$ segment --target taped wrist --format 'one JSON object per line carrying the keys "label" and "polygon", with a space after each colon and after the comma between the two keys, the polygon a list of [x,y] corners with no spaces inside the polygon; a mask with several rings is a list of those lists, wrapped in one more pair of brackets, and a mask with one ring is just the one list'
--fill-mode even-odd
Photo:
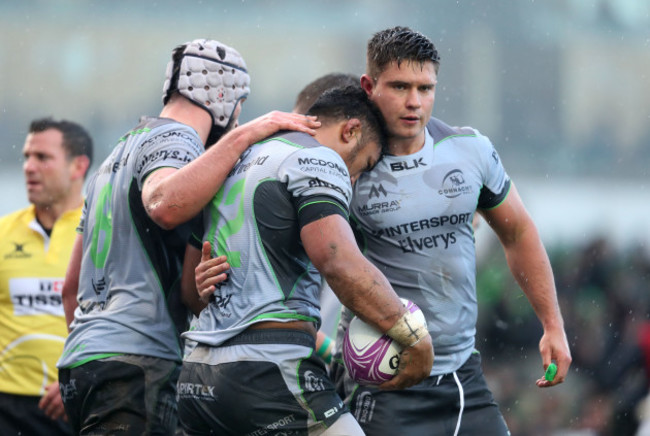
{"label": "taped wrist", "polygon": [[415,345],[423,338],[429,335],[427,326],[417,319],[414,314],[407,310],[405,314],[385,333],[391,338],[404,347],[411,347]]}
{"label": "taped wrist", "polygon": [[331,363],[332,357],[332,351],[334,343],[330,338],[326,336],[321,346],[316,350],[316,354],[322,358],[327,364]]}

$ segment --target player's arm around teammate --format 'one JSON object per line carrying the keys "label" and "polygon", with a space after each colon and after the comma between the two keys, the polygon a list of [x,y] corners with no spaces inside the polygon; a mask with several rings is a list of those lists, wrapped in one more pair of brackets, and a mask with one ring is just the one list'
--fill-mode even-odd
{"label": "player's arm around teammate", "polygon": [[549,387],[563,382],[566,376],[572,360],[557,299],[552,269],[546,252],[534,223],[526,210],[514,184],[509,194],[502,204],[495,208],[481,211],[482,215],[497,234],[504,248],[505,254],[510,270],[529,300],[543,326],[544,332],[539,344],[544,370],[548,367],[552,360],[556,361],[558,370],[554,379],[548,382],[543,376],[536,381],[537,387]]}
{"label": "player's arm around teammate", "polygon": [[[147,178],[143,187],[142,200],[147,211],[156,224],[166,229],[173,228],[197,215],[222,184],[227,174],[245,149],[252,144],[279,130],[294,130],[312,134],[320,124],[315,118],[297,114],[277,111],[272,111],[230,131],[200,157],[181,169],[163,168],[154,172]],[[77,293],[82,256],[82,238],[78,235],[70,260],[62,293],[63,303],[67,326],[71,324],[77,304]],[[193,301],[188,306],[192,311],[200,310]],[[201,134],[204,141],[207,137],[207,130]],[[187,250],[196,250],[200,259],[200,252],[192,247]],[[177,105],[185,103],[179,99]]]}
{"label": "player's arm around teammate", "polygon": [[[181,169],[169,168],[162,168],[148,176],[143,187],[142,199],[148,214],[162,228],[169,229],[187,221],[197,215],[219,189],[228,174],[246,148],[255,143],[280,130],[293,130],[313,134],[320,123],[313,117],[298,114],[273,111],[238,127],[230,131],[198,158]],[[207,138],[208,132],[198,132],[203,140]],[[182,121],[182,114],[178,114],[173,117]],[[164,113],[160,116],[170,116]]]}

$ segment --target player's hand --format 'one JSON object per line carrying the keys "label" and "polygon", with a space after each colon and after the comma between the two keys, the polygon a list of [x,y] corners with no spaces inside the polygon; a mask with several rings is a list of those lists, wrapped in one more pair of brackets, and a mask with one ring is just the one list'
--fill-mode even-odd
{"label": "player's hand", "polygon": [[313,136],[316,132],[316,130],[321,124],[315,116],[310,116],[299,114],[276,111],[272,111],[238,127],[242,131],[247,135],[246,141],[250,144],[256,143],[281,130],[292,130],[307,133]]}
{"label": "player's hand", "polygon": [[387,390],[404,389],[419,383],[429,376],[434,360],[434,353],[431,336],[426,334],[418,343],[411,347],[407,347],[401,352],[397,375],[390,380],[378,386],[380,389]]}
{"label": "player's hand", "polygon": [[54,420],[62,418],[67,421],[67,416],[65,415],[65,411],[62,399],[60,394],[59,383],[55,382],[45,386],[46,393],[41,398],[37,406],[44,411],[45,415]]}
{"label": "player's hand", "polygon": [[557,372],[552,381],[549,381],[543,376],[536,381],[536,385],[541,388],[550,387],[562,383],[566,378],[572,359],[567,340],[566,335],[563,328],[545,330],[540,342],[539,346],[544,372],[554,360],[557,367]]}
{"label": "player's hand", "polygon": [[211,242],[205,241],[202,247],[201,260],[199,264],[195,269],[195,279],[197,291],[199,295],[200,300],[206,304],[209,302],[209,299],[216,289],[216,285],[227,279],[226,271],[230,268],[226,256],[221,256],[214,258],[211,257]]}

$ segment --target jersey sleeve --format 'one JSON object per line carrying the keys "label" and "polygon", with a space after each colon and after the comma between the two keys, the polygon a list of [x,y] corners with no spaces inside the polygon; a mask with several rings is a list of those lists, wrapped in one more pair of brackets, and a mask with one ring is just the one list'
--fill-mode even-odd
{"label": "jersey sleeve", "polygon": [[174,123],[170,125],[170,129],[163,130],[145,141],[139,149],[135,157],[135,175],[140,191],[147,176],[152,172],[160,168],[166,167],[170,167],[179,169],[195,159],[202,153],[203,148],[197,135],[187,127],[178,123]]}
{"label": "jersey sleeve", "polygon": [[483,181],[483,185],[479,196],[477,208],[482,209],[489,209],[498,206],[507,196],[509,192],[511,183],[510,179],[502,163],[498,153],[489,139],[476,131],[479,147],[479,151],[484,168]]}
{"label": "jersey sleeve", "polygon": [[349,173],[345,163],[337,153],[326,147],[303,148],[291,154],[283,163],[280,170],[281,180],[287,184],[287,189],[291,193],[298,215],[299,223],[301,228],[311,222],[333,214],[338,214],[349,220],[349,209],[352,190]]}
{"label": "jersey sleeve", "polygon": [[79,223],[75,230],[77,234],[82,234],[84,233],[84,229],[87,218],[88,208],[88,204],[86,199],[84,199],[82,210]]}

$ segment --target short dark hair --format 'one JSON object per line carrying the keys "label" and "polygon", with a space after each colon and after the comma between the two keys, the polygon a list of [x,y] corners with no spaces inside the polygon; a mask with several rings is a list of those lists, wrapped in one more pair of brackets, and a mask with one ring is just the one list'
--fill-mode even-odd
{"label": "short dark hair", "polygon": [[63,146],[70,157],[83,156],[88,157],[90,163],[89,168],[92,163],[93,153],[93,142],[91,137],[87,131],[80,125],[71,121],[63,120],[57,121],[50,117],[33,120],[29,127],[29,133],[39,133],[51,129],[55,129],[61,132],[63,136]]}
{"label": "short dark hair", "polygon": [[176,46],[172,51],[171,74],[169,88],[163,97],[163,105],[166,105],[169,101],[170,97],[175,94],[180,94],[178,87],[178,82],[180,73],[181,65],[182,60],[184,56],[184,52],[188,45],[187,43]]}
{"label": "short dark hair", "polygon": [[376,32],[367,44],[367,64],[366,73],[375,81],[390,62],[396,62],[398,66],[404,61],[414,61],[423,64],[429,61],[433,62],[436,73],[438,73],[440,58],[433,42],[426,36],[407,27],[399,26]]}
{"label": "short dark hair", "polygon": [[360,77],[353,74],[335,72],[323,75],[306,85],[300,92],[297,97],[294,105],[293,112],[304,114],[308,111],[311,106],[322,93],[330,89],[347,86],[360,86]]}
{"label": "short dark hair", "polygon": [[369,98],[366,92],[359,86],[345,86],[331,89],[321,94],[308,111],[306,115],[316,115],[323,125],[341,120],[360,119],[362,126],[362,142],[376,140],[380,146],[383,154],[387,153],[388,143],[388,134],[383,117],[380,110]]}

